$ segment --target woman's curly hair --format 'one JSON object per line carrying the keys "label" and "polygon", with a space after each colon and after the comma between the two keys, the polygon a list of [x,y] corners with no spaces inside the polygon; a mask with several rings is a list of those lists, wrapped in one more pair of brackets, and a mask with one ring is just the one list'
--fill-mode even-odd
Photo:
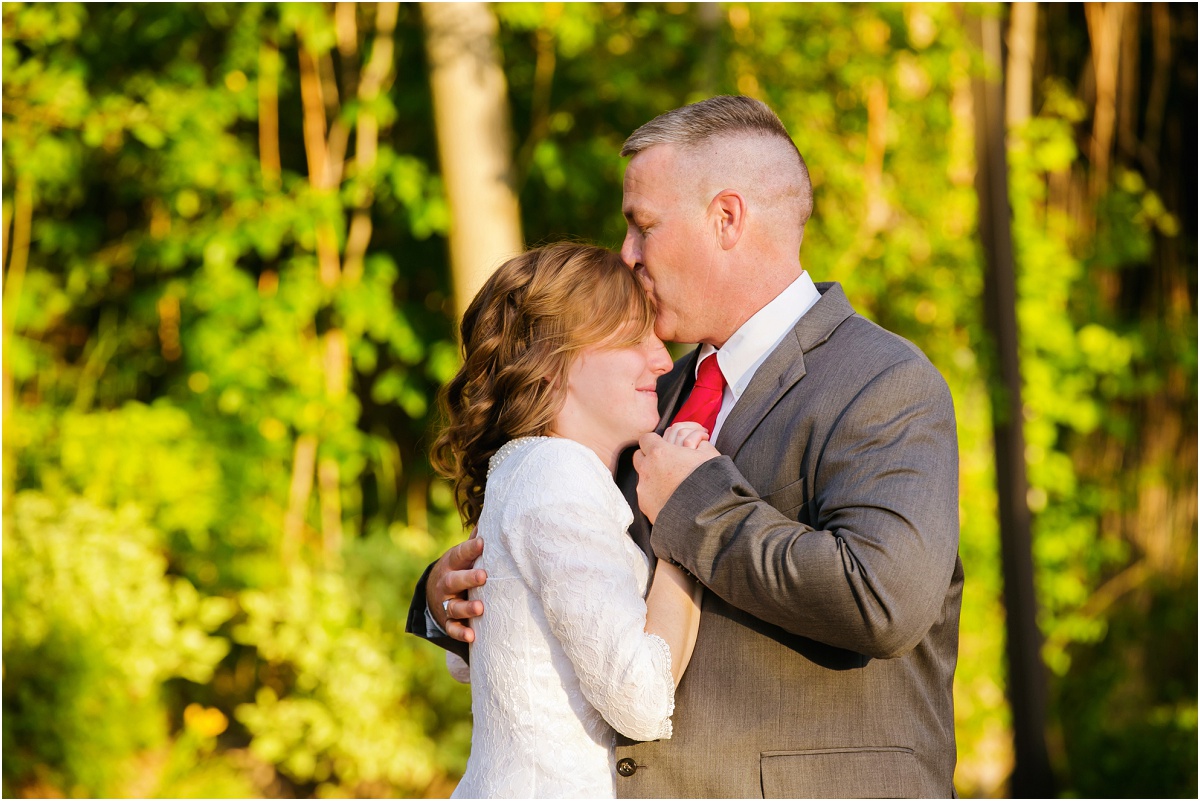
{"label": "woman's curly hair", "polygon": [[654,307],[639,281],[617,254],[603,248],[575,243],[557,243],[528,251],[504,263],[490,276],[465,312],[460,328],[464,365],[440,393],[447,424],[432,448],[431,461],[437,471],[453,481],[458,508],[468,528],[477,524],[482,509],[489,459],[505,442],[518,437],[548,435],[563,402],[569,367],[580,350],[602,343],[618,348],[639,342],[654,328]]}

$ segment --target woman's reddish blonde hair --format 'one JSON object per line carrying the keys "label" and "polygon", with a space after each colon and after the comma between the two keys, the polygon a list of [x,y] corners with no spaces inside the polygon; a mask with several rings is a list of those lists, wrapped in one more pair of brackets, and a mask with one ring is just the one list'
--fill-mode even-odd
{"label": "woman's reddish blonde hair", "polygon": [[442,391],[441,400],[447,424],[432,448],[431,461],[437,471],[453,481],[458,508],[468,528],[477,524],[482,509],[489,459],[505,442],[518,437],[548,435],[564,399],[568,369],[581,350],[604,342],[618,348],[638,343],[654,329],[654,308],[633,272],[611,251],[591,245],[560,243],[533,249],[506,262],[489,277],[464,314],[461,326],[463,366]]}

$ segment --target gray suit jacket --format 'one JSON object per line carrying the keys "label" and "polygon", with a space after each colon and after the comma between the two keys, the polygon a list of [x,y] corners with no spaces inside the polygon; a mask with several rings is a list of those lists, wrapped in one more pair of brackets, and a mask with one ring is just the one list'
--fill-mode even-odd
{"label": "gray suit jacket", "polygon": [[[838,284],[818,284],[822,296],[760,368],[728,417],[714,445],[723,455],[702,465],[673,493],[652,529],[636,507],[636,478],[626,453],[617,479],[636,514],[630,533],[646,550],[682,565],[706,586],[696,651],[677,692],[673,739],[618,747],[617,793],[624,797],[827,797],[952,796],[956,757],[952,697],[963,574],[958,554],[957,442],[953,407],[944,379],[916,347],[855,314]],[[661,430],[685,398],[694,378],[694,353],[659,381]]]}

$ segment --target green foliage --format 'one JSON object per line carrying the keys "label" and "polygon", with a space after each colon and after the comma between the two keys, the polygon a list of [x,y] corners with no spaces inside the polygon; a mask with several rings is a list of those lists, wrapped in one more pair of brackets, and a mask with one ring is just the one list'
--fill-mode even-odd
{"label": "green foliage", "polygon": [[[6,282],[5,360],[18,404],[6,413],[5,448],[17,502],[31,492],[87,504],[99,514],[132,514],[147,522],[136,530],[110,524],[111,547],[142,549],[171,587],[191,587],[196,610],[226,609],[233,622],[212,632],[219,651],[207,669],[157,668],[135,702],[95,701],[87,728],[74,708],[112,673],[118,645],[85,628],[55,634],[38,646],[9,638],[8,615],[30,602],[17,595],[6,606],[6,726],[29,754],[5,759],[5,788],[24,793],[47,782],[75,794],[121,793],[131,756],[151,753],[141,792],[171,794],[295,792],[306,787],[332,793],[420,794],[463,765],[463,697],[447,698],[452,681],[401,637],[399,619],[361,612],[363,601],[336,571],[305,566],[320,559],[321,504],[336,496],[349,543],[341,559],[352,565],[360,535],[373,530],[406,558],[396,574],[395,557],[359,565],[360,581],[372,586],[386,580],[400,603],[418,568],[462,532],[443,504],[429,512],[423,452],[432,395],[457,360],[440,299],[449,295],[442,252],[420,243],[444,232],[448,214],[430,154],[432,131],[393,135],[388,128],[412,94],[384,92],[371,107],[384,132],[372,171],[349,170],[343,193],[321,193],[307,181],[296,84],[297,33],[319,52],[333,45],[331,10],[323,6],[246,5],[107,7],[9,4],[4,10],[5,220],[13,219],[16,186],[29,187],[33,226],[27,267],[15,298]],[[319,278],[317,227],[330,223],[339,249],[346,247],[348,212],[368,208],[376,234],[357,274],[333,288]],[[281,175],[265,181],[256,130],[260,108],[254,82],[272,68],[279,78]],[[313,435],[324,475],[337,476],[332,490],[318,486],[299,509],[298,541],[284,542],[298,438]],[[404,10],[397,28],[400,65],[420,57],[420,28],[414,10]],[[317,651],[278,645],[312,621],[321,621],[331,648]],[[348,392],[330,381],[330,331],[346,343]],[[280,600],[308,598],[322,614],[304,621],[273,616]],[[24,587],[7,572],[29,569],[30,550],[11,550],[6,538],[5,593]],[[32,542],[54,531],[54,518],[25,516],[21,530]],[[229,730],[193,726],[184,711],[197,707],[224,718]],[[116,587],[132,578],[96,563],[92,580]],[[219,734],[224,748],[249,746],[249,761],[213,756]],[[306,719],[335,725],[291,731],[285,724],[298,708]],[[54,650],[33,680],[29,649]],[[365,49],[370,47],[374,11],[359,15]],[[453,721],[428,711],[427,697],[458,715]],[[424,547],[419,552],[391,543],[390,530]],[[445,688],[407,701],[409,686]],[[289,546],[301,563],[285,566],[280,553]],[[30,697],[10,708],[9,688]],[[272,746],[286,730],[286,753]],[[421,528],[402,526],[411,512]],[[459,743],[435,752],[432,742]]]}
{"label": "green foliage", "polygon": [[[289,682],[265,681],[252,702],[237,707],[236,717],[254,737],[251,751],[299,784],[324,783],[324,788],[385,788],[418,794],[444,773],[460,773],[465,767],[471,729],[463,718],[470,704],[462,693],[447,694],[442,657],[401,634],[408,598],[396,589],[413,585],[432,545],[427,534],[398,527],[387,535],[373,535],[357,542],[346,553],[345,572],[312,573],[302,568],[291,571],[287,585],[268,592],[249,590],[240,597],[245,616],[233,630],[233,639],[255,647],[269,676],[289,675]],[[439,717],[451,713],[459,719],[435,740],[428,735]]]}
{"label": "green foliage", "polygon": [[48,790],[77,795],[119,795],[130,777],[131,761],[141,750],[158,745],[167,734],[159,699],[163,682],[176,677],[201,684],[210,680],[229,643],[210,634],[232,614],[230,602],[218,597],[202,597],[187,580],[166,575],[166,561],[156,546],[159,537],[132,503],[112,512],[83,497],[60,493],[57,499],[28,490],[13,498],[13,515],[4,520],[4,778],[6,795],[31,775]]}
{"label": "green foliage", "polygon": [[276,689],[270,682],[259,688],[253,703],[239,706],[235,714],[253,736],[252,751],[264,761],[277,765],[296,783],[327,782],[332,778],[351,788],[363,782],[416,789],[427,786],[434,777],[435,749],[418,721],[404,714],[404,677],[393,662],[395,629],[382,630],[378,620],[359,614],[357,601],[338,572],[313,575],[299,568],[291,572],[289,583],[270,592],[249,589],[240,597],[246,618],[232,631],[235,640],[255,647],[264,663],[275,668],[286,666],[294,677],[293,687]]}
{"label": "green foliage", "polygon": [[1090,112],[1065,81],[1052,78],[1043,88],[1045,100],[1040,114],[1010,133],[1010,183],[1017,262],[1027,462],[1045,661],[1054,675],[1051,685],[1052,740],[1067,793],[1085,796],[1192,795],[1196,787],[1195,580],[1194,500],[1190,532],[1186,528],[1187,501],[1176,501],[1184,519],[1146,521],[1145,510],[1175,493],[1186,499],[1195,480],[1194,444],[1158,442],[1160,433],[1195,415],[1195,309],[1158,299],[1158,309],[1139,308],[1138,296],[1153,297],[1140,274],[1168,283],[1179,279],[1169,271],[1190,267],[1170,261],[1182,228],[1139,171],[1120,165],[1088,214],[1068,213],[1060,194],[1079,177],[1078,128]]}
{"label": "green foliage", "polygon": [[[1073,650],[1071,681],[1062,683],[1058,700],[1063,716],[1076,722],[1064,732],[1064,753],[1072,767],[1073,792],[1080,797],[1135,797],[1151,786],[1163,797],[1191,797],[1197,793],[1197,716],[1194,678],[1197,669],[1196,606],[1178,603],[1180,595],[1197,592],[1194,582],[1182,588],[1154,581],[1145,603],[1123,604],[1107,618],[1108,637]],[[1129,648],[1130,640],[1146,644],[1147,648]]]}
{"label": "green foliage", "polygon": [[[436,389],[457,369],[445,244],[449,215],[436,157],[419,6],[399,7],[392,72],[376,99],[361,101],[356,89],[380,34],[375,6],[353,6],[353,38],[326,4],[4,4],[3,19],[5,289],[4,794],[227,796],[443,795],[466,765],[470,695],[446,676],[440,652],[401,633],[410,590],[425,564],[462,535],[446,486],[428,468]],[[514,160],[527,242],[571,237],[620,244],[621,141],[660,111],[721,92],[759,95],[779,112],[809,163],[817,198],[801,257],[816,279],[841,281],[859,311],[920,345],[949,381],[959,418],[961,555],[967,570],[956,693],[960,794],[1001,794],[1011,765],[991,423],[991,356],[982,320],[983,267],[977,242],[970,71],[981,68],[957,7],[939,5],[496,3],[515,137]],[[1089,107],[1077,98],[1076,64],[1038,88],[1043,102],[1009,145],[1029,482],[1056,759],[1070,794],[1195,794],[1195,469],[1171,455],[1195,447],[1196,363],[1195,280],[1147,268],[1195,258],[1194,227],[1144,170],[1123,161],[1091,202],[1068,207],[1061,198],[1087,167]],[[310,179],[300,52],[318,61],[327,125],[344,124],[347,144],[341,180],[325,189]],[[357,162],[361,115],[372,114],[379,132],[374,163]],[[1051,62],[1088,57],[1083,24],[1048,55]],[[1155,500],[1192,483],[1191,508],[1152,514]],[[347,258],[356,214],[371,224],[360,264]],[[337,253],[337,276],[323,272],[322,240]],[[12,243],[29,218],[27,253]],[[278,136],[259,139],[277,112]]]}
{"label": "green foliage", "polygon": [[1018,321],[1022,328],[1039,334],[1023,340],[1024,399],[1027,420],[1025,428],[1031,511],[1036,513],[1037,562],[1044,568],[1039,587],[1048,646],[1045,653],[1050,669],[1062,674],[1070,663],[1065,647],[1068,643],[1095,641],[1104,634],[1103,621],[1079,613],[1100,573],[1123,560],[1120,543],[1110,541],[1097,549],[1100,494],[1080,492],[1078,475],[1069,454],[1058,447],[1061,429],[1086,434],[1095,430],[1101,418],[1103,398],[1095,392],[1101,372],[1128,368],[1132,342],[1096,322],[1080,326],[1073,318],[1071,304],[1085,288],[1085,266],[1072,247],[1074,221],[1047,207],[1046,175],[1067,168],[1060,154],[1073,154],[1073,133],[1069,122],[1080,113],[1077,101],[1062,99],[1032,123],[1011,153],[1011,192],[1027,201],[1014,206],[1014,234],[1020,263]]}

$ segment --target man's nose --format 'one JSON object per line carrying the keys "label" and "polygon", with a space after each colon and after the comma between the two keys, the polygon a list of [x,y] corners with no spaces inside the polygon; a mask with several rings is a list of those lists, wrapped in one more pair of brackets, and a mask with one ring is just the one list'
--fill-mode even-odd
{"label": "man's nose", "polygon": [[640,261],[640,253],[636,245],[635,238],[631,232],[626,235],[620,251],[621,260],[632,270]]}

